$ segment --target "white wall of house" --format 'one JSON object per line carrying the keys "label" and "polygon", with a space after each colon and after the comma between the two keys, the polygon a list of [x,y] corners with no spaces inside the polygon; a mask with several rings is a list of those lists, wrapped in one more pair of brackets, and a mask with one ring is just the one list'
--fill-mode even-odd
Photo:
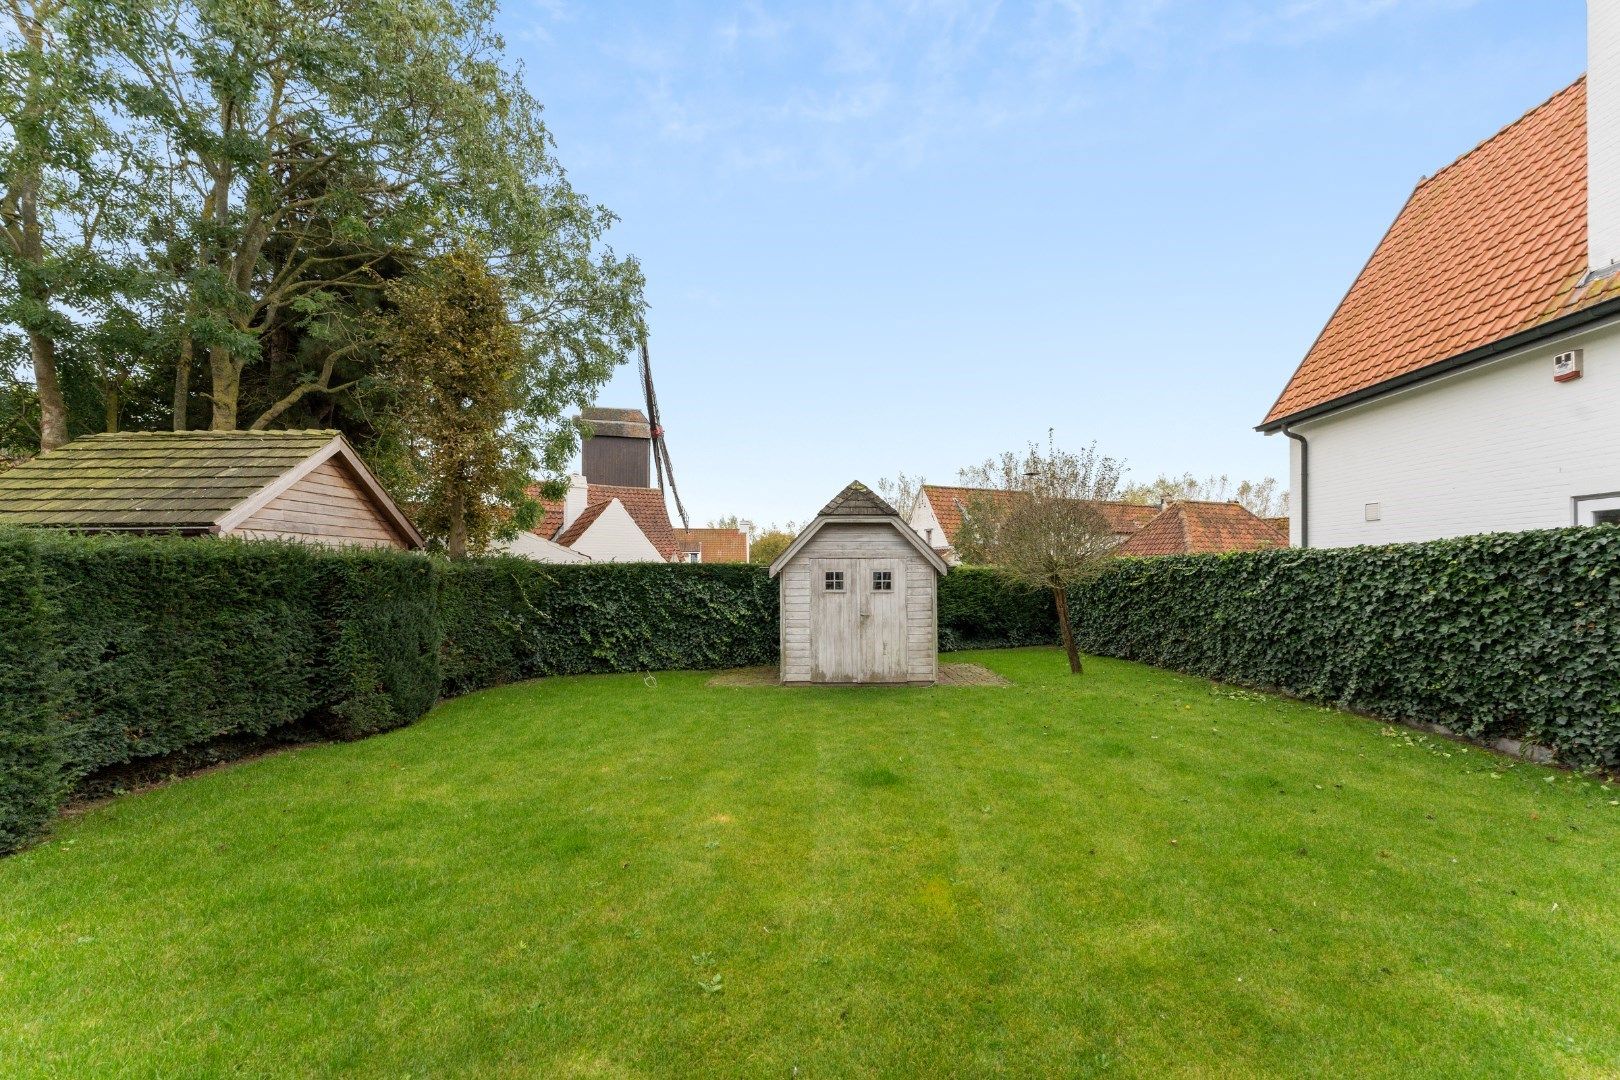
{"label": "white wall of house", "polygon": [[[1309,543],[1314,548],[1415,541],[1486,532],[1513,531],[1590,524],[1592,510],[1620,505],[1620,322],[1614,322],[1299,425],[1293,430],[1309,439]],[[1553,355],[1571,348],[1583,350],[1583,377],[1567,383],[1553,382]],[[1300,544],[1300,449],[1292,443],[1291,542]]]}
{"label": "white wall of house", "polygon": [[[915,497],[906,521],[929,546],[937,551],[948,548],[949,542],[926,493],[919,491]],[[947,563],[955,566],[958,562],[953,553],[946,556]]]}
{"label": "white wall of house", "polygon": [[523,531],[510,540],[497,543],[494,548],[499,553],[519,556],[540,562],[565,564],[591,562],[590,558],[584,554],[534,534]]}
{"label": "white wall of house", "polygon": [[608,506],[570,546],[594,562],[665,561],[631,516],[620,500],[612,499]]}

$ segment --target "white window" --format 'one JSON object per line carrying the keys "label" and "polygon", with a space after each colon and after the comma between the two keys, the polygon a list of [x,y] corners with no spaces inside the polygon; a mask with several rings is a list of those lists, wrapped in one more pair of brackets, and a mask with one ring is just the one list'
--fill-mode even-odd
{"label": "white window", "polygon": [[893,591],[892,572],[888,570],[873,570],[872,575],[872,591]]}
{"label": "white window", "polygon": [[1368,522],[1376,522],[1381,520],[1382,514],[1381,503],[1374,502],[1364,503],[1364,520]]}
{"label": "white window", "polygon": [[845,576],[843,571],[824,571],[824,590],[830,592],[845,592]]}
{"label": "white window", "polygon": [[684,561],[688,563],[701,563],[701,551],[689,551],[684,553]]}
{"label": "white window", "polygon": [[1580,525],[1620,524],[1620,492],[1609,492],[1600,494],[1577,496],[1572,500],[1574,509],[1573,524]]}

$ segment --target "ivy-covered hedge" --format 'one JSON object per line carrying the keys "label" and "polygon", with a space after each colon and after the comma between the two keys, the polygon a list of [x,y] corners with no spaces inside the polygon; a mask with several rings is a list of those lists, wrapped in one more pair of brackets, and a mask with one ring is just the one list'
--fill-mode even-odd
{"label": "ivy-covered hedge", "polygon": [[551,565],[508,557],[471,560],[445,567],[442,595],[444,691],[450,695],[514,680],[549,675],[749,666],[774,662],[778,649],[778,589],[763,567],[740,564],[643,564]]}
{"label": "ivy-covered hedge", "polygon": [[1579,766],[1620,766],[1620,528],[1598,527],[1474,537],[1395,546],[1122,560],[1070,599],[1077,635],[1084,650],[1352,708],[1392,719],[1438,722],[1472,737],[1521,737],[1551,747],[1562,761]]}
{"label": "ivy-covered hedge", "polygon": [[945,652],[969,649],[1001,648],[1053,644],[1059,640],[1055,605],[1050,592],[1010,584],[989,569],[960,566],[953,569],[940,583],[938,603],[939,647]]}

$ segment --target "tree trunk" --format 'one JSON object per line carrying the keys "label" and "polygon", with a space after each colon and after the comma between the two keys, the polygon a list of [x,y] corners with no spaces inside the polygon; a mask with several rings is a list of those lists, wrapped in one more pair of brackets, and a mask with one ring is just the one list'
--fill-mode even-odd
{"label": "tree trunk", "polygon": [[1073,629],[1069,614],[1066,588],[1058,587],[1052,590],[1055,598],[1062,640],[1067,654],[1071,674],[1081,674],[1083,670],[1081,658],[1074,638]]}
{"label": "tree trunk", "polygon": [[28,332],[35,384],[41,411],[40,446],[41,451],[53,450],[69,441],[67,410],[58,379],[55,358],[55,340],[39,331],[31,330]]}
{"label": "tree trunk", "polygon": [[186,431],[189,425],[188,410],[190,376],[193,359],[193,342],[188,333],[184,335],[180,339],[179,355],[176,363],[172,415],[172,426],[174,431]]}
{"label": "tree trunk", "polygon": [[449,557],[453,559],[466,558],[468,538],[465,510],[465,497],[458,490],[451,500],[448,528],[447,547]]}
{"label": "tree trunk", "polygon": [[223,346],[212,346],[209,351],[212,412],[210,428],[215,431],[233,431],[237,429],[238,396],[240,387],[241,366]]}

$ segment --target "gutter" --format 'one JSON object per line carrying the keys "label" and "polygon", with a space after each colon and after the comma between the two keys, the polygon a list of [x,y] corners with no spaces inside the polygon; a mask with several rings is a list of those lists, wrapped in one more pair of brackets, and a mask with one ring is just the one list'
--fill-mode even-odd
{"label": "gutter", "polygon": [[1332,400],[1256,426],[1254,430],[1267,434],[1281,431],[1304,444],[1303,440],[1287,431],[1288,426],[1314,419],[1364,401],[1528,347],[1595,323],[1620,315],[1620,296],[1423,367]]}
{"label": "gutter", "polygon": [[1286,437],[1298,443],[1300,448],[1300,463],[1298,501],[1297,510],[1291,507],[1291,512],[1297,512],[1300,526],[1300,548],[1309,548],[1309,444],[1305,437],[1285,426],[1280,429]]}

